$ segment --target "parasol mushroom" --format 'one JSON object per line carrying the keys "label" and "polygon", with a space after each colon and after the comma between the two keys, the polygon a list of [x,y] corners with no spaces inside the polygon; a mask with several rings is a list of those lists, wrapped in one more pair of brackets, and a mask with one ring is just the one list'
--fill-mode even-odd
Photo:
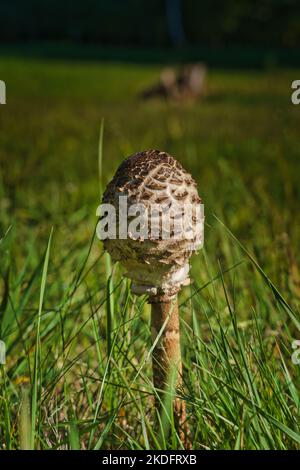
{"label": "parasol mushroom", "polygon": [[[182,367],[180,347],[179,318],[177,295],[181,288],[189,283],[189,257],[203,245],[203,207],[197,191],[196,183],[188,172],[169,154],[156,150],[148,150],[133,155],[124,160],[104,192],[103,203],[112,205],[116,211],[115,219],[116,224],[115,237],[107,237],[104,241],[104,249],[109,252],[114,263],[119,261],[126,270],[126,276],[132,280],[131,288],[133,293],[139,295],[147,294],[151,309],[152,340],[155,345],[152,355],[154,385],[160,397],[165,393],[171,369],[175,368],[177,372],[177,389],[182,388]],[[173,401],[174,418],[182,441],[186,443],[186,417],[185,402],[177,396]],[[138,224],[133,217],[139,212]],[[126,195],[126,206],[123,199]]]}

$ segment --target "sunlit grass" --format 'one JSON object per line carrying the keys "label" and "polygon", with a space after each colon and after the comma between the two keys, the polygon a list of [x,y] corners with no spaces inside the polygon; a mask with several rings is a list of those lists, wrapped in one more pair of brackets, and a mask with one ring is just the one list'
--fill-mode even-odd
{"label": "sunlit grass", "polygon": [[[94,234],[100,185],[100,193],[122,159],[132,152],[151,147],[165,149],[178,158],[197,180],[206,211],[205,248],[192,262],[192,284],[181,293],[180,300],[184,391],[194,449],[284,449],[300,447],[299,412],[300,367],[291,363],[292,341],[299,338],[299,255],[296,249],[299,243],[299,110],[290,103],[290,84],[295,75],[294,71],[242,72],[209,71],[208,98],[196,104],[144,103],[137,99],[138,92],[157,77],[158,67],[82,64],[10,60],[0,61],[8,92],[7,105],[0,108],[0,295],[0,338],[7,346],[6,364],[1,366],[0,401],[0,444],[2,448],[142,449],[182,448],[174,426],[154,416],[150,352],[151,347],[150,310],[145,299],[132,296],[129,284],[118,265],[113,267]],[[105,121],[102,158],[97,161],[99,130],[103,117]]]}

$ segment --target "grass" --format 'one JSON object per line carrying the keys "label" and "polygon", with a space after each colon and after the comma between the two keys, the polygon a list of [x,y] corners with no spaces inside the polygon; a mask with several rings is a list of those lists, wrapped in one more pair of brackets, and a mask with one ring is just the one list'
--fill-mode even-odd
{"label": "grass", "polygon": [[[0,57],[1,77],[7,84],[7,105],[0,107],[0,339],[6,342],[6,364],[1,366],[0,391],[0,446],[4,449],[135,449],[182,448],[173,424],[162,420],[154,427],[153,396],[150,351],[151,346],[149,308],[145,298],[134,298],[118,264],[113,267],[94,234],[99,193],[98,169],[101,175],[100,192],[124,157],[140,149],[161,148],[173,153],[195,177],[205,204],[206,218],[206,247],[192,262],[192,283],[180,296],[184,391],[194,449],[300,449],[299,410],[300,366],[292,363],[292,340],[300,338],[299,317],[300,278],[299,270],[299,150],[299,108],[290,104],[291,83],[299,74],[298,70],[240,71],[208,71],[208,97],[200,103],[173,104],[156,101],[144,103],[138,100],[137,93],[155,80],[159,72],[158,66],[147,66],[12,59]],[[105,119],[102,165],[98,168],[98,143],[101,120]]]}

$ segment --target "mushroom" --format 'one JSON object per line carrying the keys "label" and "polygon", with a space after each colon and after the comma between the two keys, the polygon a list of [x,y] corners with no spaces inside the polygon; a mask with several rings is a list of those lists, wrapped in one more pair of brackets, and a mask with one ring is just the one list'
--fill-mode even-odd
{"label": "mushroom", "polygon": [[[160,398],[156,403],[160,402],[166,390],[171,371],[176,370],[177,376],[176,381],[178,391],[182,386],[182,367],[180,345],[178,294],[182,286],[189,284],[189,259],[193,253],[203,246],[203,208],[194,179],[170,154],[157,150],[147,150],[133,155],[124,160],[104,192],[102,202],[114,206],[116,213],[116,237],[107,237],[104,241],[104,249],[110,253],[113,262],[119,261],[126,271],[126,276],[132,280],[131,289],[134,294],[141,295],[146,294],[151,307],[152,340],[154,345],[152,356],[154,385]],[[187,443],[186,436],[187,432],[185,402],[177,396],[173,402],[174,418],[182,441]],[[138,223],[134,216],[139,213]],[[126,208],[123,199],[126,195]]]}

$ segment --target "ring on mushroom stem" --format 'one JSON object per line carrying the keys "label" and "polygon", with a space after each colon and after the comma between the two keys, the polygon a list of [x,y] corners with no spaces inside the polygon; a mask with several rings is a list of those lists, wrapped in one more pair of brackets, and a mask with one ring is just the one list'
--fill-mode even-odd
{"label": "ring on mushroom stem", "polygon": [[[126,270],[126,276],[132,280],[131,288],[133,293],[138,295],[147,294],[152,307],[152,338],[154,343],[157,338],[153,352],[153,381],[160,397],[166,390],[170,370],[175,366],[177,370],[177,391],[182,387],[182,368],[180,348],[179,319],[177,295],[181,288],[189,283],[189,260],[192,254],[202,248],[204,236],[204,214],[196,183],[190,174],[169,154],[156,150],[149,150],[134,154],[122,162],[112,180],[108,185],[103,195],[102,203],[112,205],[115,209],[115,221],[118,227],[124,223],[123,216],[129,216],[120,210],[119,202],[120,196],[126,196],[129,204],[142,204],[149,212],[155,204],[162,208],[155,213],[156,229],[156,237],[154,237],[149,219],[142,216],[139,222],[143,229],[143,235],[133,236],[127,227],[127,237],[116,237],[120,230],[115,230],[116,236],[103,240],[105,250],[109,252],[114,262],[119,261]],[[181,438],[186,447],[189,447],[188,430],[186,419],[185,401],[176,397],[173,402],[174,417]],[[166,236],[164,216],[172,210],[171,233],[179,236]],[[187,223],[181,226],[177,224],[186,205],[192,208]]]}

